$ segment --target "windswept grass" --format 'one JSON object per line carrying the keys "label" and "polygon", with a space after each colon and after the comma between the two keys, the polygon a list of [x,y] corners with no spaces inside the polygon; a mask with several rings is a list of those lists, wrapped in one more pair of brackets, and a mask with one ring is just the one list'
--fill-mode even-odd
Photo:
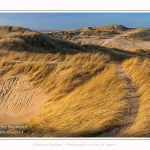
{"label": "windswept grass", "polygon": [[67,55],[53,54],[43,54],[41,55],[33,53],[23,52],[24,53],[16,52],[13,56],[11,51],[9,54],[1,59],[1,66],[3,70],[9,67],[8,75],[12,77],[23,75],[28,76],[29,82],[33,84],[33,88],[38,87],[49,96],[47,104],[39,114],[38,118],[31,119],[33,120],[27,123],[29,127],[25,135],[26,136],[88,136],[97,134],[97,132],[101,132],[113,129],[114,127],[122,125],[123,121],[119,118],[122,118],[124,111],[126,107],[125,96],[126,92],[124,83],[120,79],[117,74],[114,66],[109,64],[109,58],[106,54],[94,53],[81,53],[73,55],[65,54]]}
{"label": "windswept grass", "polygon": [[[90,54],[84,54],[68,55],[67,55],[63,57],[67,59],[61,61],[61,58],[55,59],[59,56],[56,53],[56,57],[53,57],[55,61],[49,60],[51,61],[45,60],[43,56],[43,60],[42,63],[39,59],[37,62],[37,58],[35,54],[35,59],[32,58],[32,63],[29,56],[29,60],[22,63],[17,63],[13,68],[11,74],[15,76],[19,74],[25,74],[29,76],[29,81],[33,83],[33,85],[35,85],[39,87],[44,90],[46,94],[48,94],[55,96],[51,99],[56,99],[62,95],[62,96],[67,93],[73,90],[77,87],[86,82],[96,74],[104,69],[106,63],[109,59],[110,58],[106,55],[101,54],[103,55],[88,53]],[[90,58],[86,57],[86,59],[82,60],[81,58],[85,57],[83,56],[87,55],[92,58]],[[44,57],[47,59],[47,55]]]}
{"label": "windswept grass", "polygon": [[122,125],[122,120],[120,119],[124,113],[124,108],[126,108],[125,95],[125,86],[124,84],[117,75],[116,71],[114,66],[107,66],[101,73],[94,77],[86,83],[77,88],[73,91],[69,93],[58,101],[57,102],[53,100],[49,102],[40,114],[38,118],[33,119],[29,124],[29,129],[25,132],[34,136],[48,136],[52,137],[59,136],[63,137],[70,136],[86,136],[95,135],[106,130],[114,129],[114,127]]}
{"label": "windswept grass", "polygon": [[124,63],[125,68],[128,69],[130,75],[140,97],[138,113],[135,121],[124,133],[122,133],[123,136],[138,137],[149,137],[150,135],[150,114],[149,116],[150,110],[150,81],[150,59],[147,59],[143,60],[139,58],[137,58],[128,60]]}
{"label": "windswept grass", "polygon": [[31,52],[46,53],[50,53],[48,52],[54,53],[59,52],[63,54],[68,53],[75,53],[79,51],[82,51],[82,47],[68,41],[55,39],[47,36],[41,33],[27,29],[21,27],[5,26],[0,26],[0,49],[4,49],[4,50],[24,52],[25,51]]}
{"label": "windswept grass", "polygon": [[[34,88],[41,92],[45,97],[43,98],[47,100],[39,111],[30,121],[25,123],[29,126],[28,127],[21,136],[30,137],[71,137],[94,136],[101,136],[104,132],[113,133],[115,128],[118,132],[124,130],[121,134],[115,132],[116,136],[130,137],[132,136],[137,137],[150,136],[150,118],[149,114],[150,106],[150,60],[148,54],[135,53],[116,49],[111,49],[89,44],[77,45],[67,41],[53,37],[53,33],[46,35],[33,31],[19,27],[4,26],[0,27],[0,76],[3,81],[2,83],[6,84],[4,80],[18,78],[20,81],[22,76],[26,79],[23,83],[29,83],[29,87],[34,89]],[[55,34],[67,39],[83,36],[91,36],[95,35],[105,37],[122,33],[129,29],[119,25],[109,25],[111,26],[98,27],[100,28],[92,27],[69,31],[65,31],[54,33]],[[132,120],[132,115],[126,113],[133,106],[127,99],[129,97],[134,98],[129,89],[127,84],[130,84],[135,90],[135,95],[140,97],[135,100],[139,100],[139,106],[136,118]],[[1,93],[7,92],[7,84],[3,88]],[[121,73],[116,65],[119,65],[123,68]],[[131,125],[126,119],[131,118]],[[125,73],[125,79],[120,75]],[[130,80],[131,76],[131,83],[125,80]],[[127,129],[123,128],[129,125]],[[52,34],[52,38],[48,36]],[[130,117],[125,117],[126,114]],[[15,84],[17,80],[14,80]]]}

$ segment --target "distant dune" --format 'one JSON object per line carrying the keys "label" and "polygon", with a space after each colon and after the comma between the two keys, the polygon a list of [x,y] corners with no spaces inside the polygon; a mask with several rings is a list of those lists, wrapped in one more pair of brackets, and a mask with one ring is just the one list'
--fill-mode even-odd
{"label": "distant dune", "polygon": [[54,53],[59,52],[61,53],[72,52],[68,50],[71,49],[81,49],[80,46],[74,44],[67,41],[61,40],[57,40],[55,39],[42,34],[36,31],[34,31],[20,27],[6,26],[1,26],[0,29],[0,49],[12,50],[16,51],[20,51],[39,52],[50,52]]}
{"label": "distant dune", "polygon": [[46,33],[45,31],[45,34],[50,36],[51,37],[56,37],[69,40],[70,41],[77,43],[84,44],[92,44],[109,48],[114,48],[131,51],[136,51],[140,49],[147,51],[150,51],[150,29],[148,28],[128,28],[124,26],[120,25],[110,25],[106,26],[94,27],[89,27],[81,29],[77,29],[69,31],[61,31]]}
{"label": "distant dune", "polygon": [[150,71],[150,29],[146,28],[130,28],[120,25],[107,25],[109,26],[92,27],[88,27],[81,29],[76,29],[68,31],[46,32],[39,32],[20,27],[10,26],[0,26],[0,136],[3,137],[150,137]]}

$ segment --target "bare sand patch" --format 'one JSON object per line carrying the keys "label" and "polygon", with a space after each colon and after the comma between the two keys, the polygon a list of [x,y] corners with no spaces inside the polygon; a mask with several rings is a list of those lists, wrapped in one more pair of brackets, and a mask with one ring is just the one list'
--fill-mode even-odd
{"label": "bare sand patch", "polygon": [[46,101],[47,96],[43,94],[40,89],[34,87],[33,89],[32,85],[28,82],[28,80],[26,76],[22,76],[18,77],[14,77],[6,79],[2,78],[0,80],[0,123],[1,125],[6,124],[14,124],[23,123],[23,122],[28,120],[32,117],[37,114],[40,109],[44,104]]}

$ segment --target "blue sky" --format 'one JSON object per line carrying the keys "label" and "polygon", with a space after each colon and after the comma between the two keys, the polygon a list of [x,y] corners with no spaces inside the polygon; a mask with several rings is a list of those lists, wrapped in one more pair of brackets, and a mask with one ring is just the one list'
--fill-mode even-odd
{"label": "blue sky", "polygon": [[6,25],[21,26],[35,30],[40,30],[38,31],[45,30],[68,30],[77,28],[81,28],[89,26],[100,26],[112,24],[120,24],[129,27],[146,27],[150,28],[150,11],[149,13],[143,12],[138,13],[134,12],[135,13],[127,12],[126,13],[120,12],[101,12],[97,13],[93,12],[83,13],[79,12],[73,13],[65,12],[67,13],[57,12],[58,13],[51,12],[47,13],[43,12],[34,13],[28,12],[24,13],[18,12],[20,13],[11,13],[7,12],[7,13],[0,12],[0,25]]}

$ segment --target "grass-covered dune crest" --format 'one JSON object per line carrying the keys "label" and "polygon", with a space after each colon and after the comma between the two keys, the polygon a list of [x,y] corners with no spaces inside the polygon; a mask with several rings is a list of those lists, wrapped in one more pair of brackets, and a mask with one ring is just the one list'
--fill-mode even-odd
{"label": "grass-covered dune crest", "polygon": [[[110,43],[120,40],[126,44],[127,40],[134,42],[133,38],[126,38],[131,32],[135,35],[139,36],[138,42],[146,42],[145,39],[140,39],[141,35],[136,33],[141,29],[135,29],[129,28],[119,25],[109,25],[101,27],[89,27],[82,29],[68,31],[64,32],[42,33],[21,27],[9,26],[0,26],[0,126],[15,125],[21,125],[27,127],[22,129],[22,134],[1,134],[5,132],[0,132],[0,137],[150,137],[149,127],[150,125],[149,110],[150,84],[149,86],[150,66],[150,57],[148,49],[132,50],[119,48],[109,47]],[[99,40],[103,40],[102,44],[92,43]],[[15,132],[17,129],[8,129],[4,131]],[[90,41],[92,37],[95,41]],[[67,35],[73,37],[64,37]],[[85,43],[82,41],[86,39]],[[76,41],[80,39],[81,41]]]}

